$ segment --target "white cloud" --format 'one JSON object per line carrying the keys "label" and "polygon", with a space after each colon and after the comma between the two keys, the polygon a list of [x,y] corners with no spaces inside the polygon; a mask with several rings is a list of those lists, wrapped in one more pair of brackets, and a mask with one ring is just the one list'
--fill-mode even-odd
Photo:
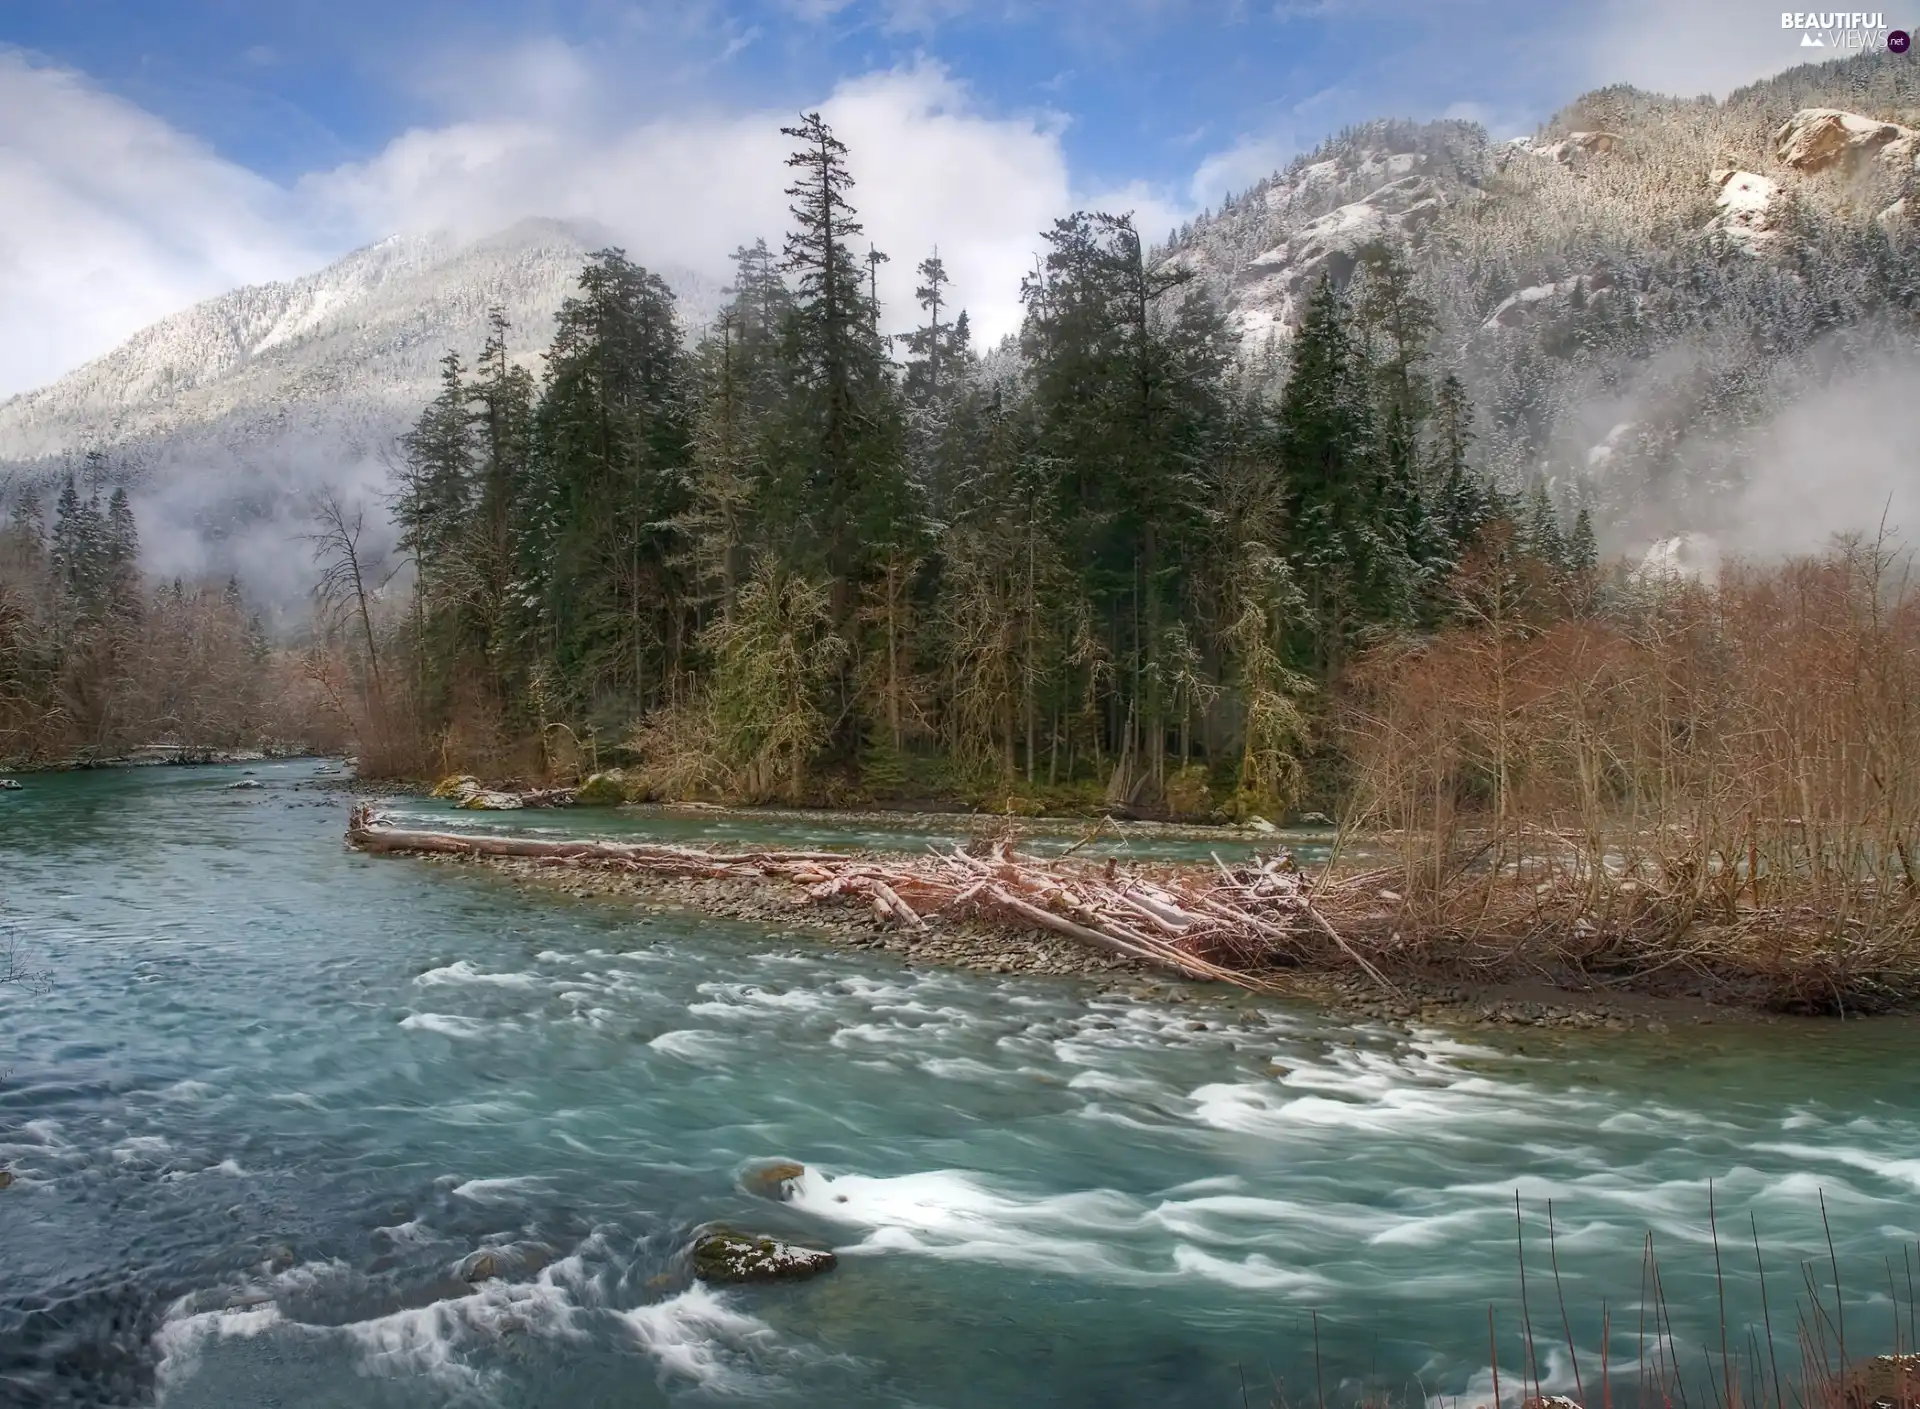
{"label": "white cloud", "polygon": [[[1680,6],[1670,0],[1613,0],[1592,15],[1595,32],[1582,49],[1587,61],[1585,79],[1591,85],[1626,83],[1683,98],[1709,93],[1722,97],[1731,89],[1806,62],[1809,53],[1797,47],[1799,34],[1779,28],[1779,10],[1758,8],[1748,0],[1692,0]],[[1830,57],[1830,52],[1813,51],[1815,60]]]}
{"label": "white cloud", "polygon": [[1292,137],[1269,136],[1244,136],[1228,149],[1207,155],[1197,168],[1190,185],[1190,198],[1195,205],[1210,207],[1216,205],[1227,195],[1242,192],[1281,169],[1302,148]]}
{"label": "white cloud", "polygon": [[[797,120],[796,112],[710,110],[629,122],[575,121],[571,114],[603,110],[600,102],[563,103],[551,88],[541,118],[461,122],[402,134],[371,160],[307,178],[300,195],[318,209],[347,216],[365,232],[451,228],[481,233],[533,214],[590,219],[605,225],[643,262],[725,276],[729,251],[759,235],[776,244],[788,223],[785,158],[792,143],[778,129]],[[965,87],[936,65],[923,64],[845,81],[821,107],[850,150],[856,203],[870,240],[892,257],[879,281],[892,326],[910,324],[914,265],[937,244],[981,336],[993,339],[1018,324],[1018,285],[1049,222],[1074,204],[1058,123],[1047,117],[997,118],[980,113]]]}
{"label": "white cloud", "polygon": [[16,52],[0,54],[0,211],[0,329],[0,398],[31,387],[110,348],[139,328],[186,305],[245,283],[281,277],[315,266],[322,256],[300,236],[275,186],[212,153],[138,107],[104,93],[70,70],[35,64]]}
{"label": "white cloud", "polygon": [[[544,42],[471,59],[503,117],[468,116],[403,132],[370,158],[306,175],[286,190],[218,156],[149,113],[99,90],[80,75],[0,53],[0,207],[8,212],[0,241],[0,396],[41,384],[194,301],[243,284],[294,276],[386,234],[447,229],[479,236],[535,214],[598,222],[643,263],[725,278],[732,249],[762,235],[777,248],[788,223],[789,140],[778,131],[797,111],[650,101],[567,46]],[[855,198],[870,241],[892,257],[879,274],[889,328],[913,324],[914,266],[937,246],[983,345],[1018,328],[1020,284],[1054,219],[1079,206],[1134,212],[1149,242],[1193,213],[1188,201],[1139,183],[1107,191],[1076,188],[1062,145],[1064,118],[1044,110],[1009,117],[983,111],[967,87],[937,63],[926,61],[843,80],[819,106],[850,149]]]}

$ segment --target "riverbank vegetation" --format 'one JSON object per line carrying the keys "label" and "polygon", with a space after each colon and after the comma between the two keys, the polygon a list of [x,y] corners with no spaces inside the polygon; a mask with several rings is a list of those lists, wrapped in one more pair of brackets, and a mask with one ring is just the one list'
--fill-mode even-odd
{"label": "riverbank vegetation", "polygon": [[[611,249],[594,257],[564,308],[541,380],[511,362],[498,324],[470,370],[450,352],[441,393],[405,440],[394,505],[417,574],[406,608],[375,629],[363,593],[341,592],[341,698],[357,683],[363,761],[400,774],[478,773],[555,782],[618,762],[618,791],[635,799],[813,804],[929,799],[1004,812],[1062,809],[1222,821],[1320,808],[1390,842],[1398,861],[1354,931],[1390,967],[1607,977],[1666,971],[1782,1005],[1845,1009],[1920,992],[1920,605],[1887,544],[1843,543],[1821,558],[1729,567],[1711,584],[1603,566],[1588,513],[1534,485],[1498,485],[1476,470],[1474,418],[1404,250],[1377,244],[1312,289],[1287,357],[1246,355],[1203,291],[1153,257],[1128,219],[1091,212],[1057,222],[1025,287],[1019,346],[977,354],[936,254],[920,264],[922,325],[898,341],[883,337],[844,147],[813,116],[791,131],[794,227],[780,256],[760,244],[738,251],[732,303],[691,348],[683,344],[666,284]],[[365,578],[335,507],[328,570],[336,588]]]}
{"label": "riverbank vegetation", "polygon": [[97,488],[105,472],[97,456],[65,484],[50,512],[31,491],[13,498],[0,525],[0,761],[39,765],[109,760],[149,744],[164,743],[173,757],[257,750],[285,741],[308,747],[339,747],[346,736],[329,718],[296,656],[272,641],[238,581],[150,583],[140,571],[138,530],[128,493],[118,487],[103,501]]}
{"label": "riverbank vegetation", "polygon": [[[666,284],[613,249],[594,255],[564,307],[540,379],[511,361],[500,322],[482,348],[449,352],[441,392],[402,444],[393,508],[414,571],[412,597],[375,632],[361,602],[341,602],[342,644],[367,766],[417,776],[460,772],[545,778],[621,761],[638,797],[828,804],[864,799],[951,799],[1017,810],[1067,806],[1219,819],[1332,803],[1343,781],[1334,700],[1353,667],[1382,641],[1445,623],[1453,577],[1489,530],[1555,594],[1590,594],[1599,577],[1590,515],[1535,486],[1503,489],[1475,470],[1473,414],[1460,380],[1435,357],[1435,315],[1403,250],[1381,243],[1313,290],[1289,354],[1248,352],[1201,286],[1158,260],[1128,217],[1086,212],[1056,222],[1021,293],[1027,314],[1017,342],[980,354],[936,252],[919,262],[920,326],[897,339],[881,335],[872,273],[883,256],[863,242],[846,150],[816,116],[791,129],[794,226],[780,254],[759,243],[737,251],[731,303],[689,348]],[[337,530],[325,563],[341,582],[368,577]]]}
{"label": "riverbank vegetation", "polygon": [[1438,631],[1381,647],[1362,664],[1344,700],[1352,776],[1351,825],[1381,829],[1395,844],[1398,925],[1429,952],[1490,973],[1525,967],[1598,978],[1667,971],[1778,1006],[1842,1012],[1920,996],[1920,598],[1887,552],[1858,543],[1820,559],[1727,571],[1715,586],[1666,584],[1565,614],[1529,609],[1523,580],[1481,563],[1462,576],[1457,617]]}

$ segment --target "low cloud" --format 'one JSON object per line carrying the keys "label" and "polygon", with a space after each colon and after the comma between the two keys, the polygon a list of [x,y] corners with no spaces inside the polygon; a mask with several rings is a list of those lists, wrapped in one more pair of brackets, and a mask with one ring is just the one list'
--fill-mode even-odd
{"label": "low cloud", "polygon": [[1776,415],[1752,437],[1755,448],[1725,537],[1731,546],[1745,552],[1770,555],[1819,551],[1841,533],[1875,537],[1883,529],[1909,549],[1920,547],[1920,407],[1912,393],[1920,378],[1920,367],[1911,356],[1888,359],[1806,392]]}
{"label": "low cloud", "polygon": [[[591,220],[607,227],[642,261],[725,277],[732,249],[761,235],[776,245],[789,222],[786,157],[793,143],[778,130],[797,121],[797,112],[707,110],[610,125],[594,116],[600,105],[575,94],[594,80],[576,71],[571,89],[559,80],[565,66],[551,59],[544,67],[545,115],[537,120],[466,121],[403,133],[372,159],[306,179],[301,199],[370,231],[453,229],[479,234],[534,214]],[[1074,195],[1056,119],[1046,116],[1003,118],[981,113],[966,87],[937,65],[921,64],[843,81],[820,107],[847,145],[865,239],[891,256],[878,281],[892,325],[912,323],[913,267],[938,245],[960,300],[983,335],[994,338],[1018,325],[1018,285],[1050,220],[1072,206]]]}
{"label": "low cloud", "polygon": [[294,275],[321,263],[326,253],[305,239],[283,190],[215,154],[149,113],[99,90],[72,70],[38,64],[15,52],[0,51],[0,209],[0,328],[0,398],[26,389],[111,348],[141,326],[238,285]]}

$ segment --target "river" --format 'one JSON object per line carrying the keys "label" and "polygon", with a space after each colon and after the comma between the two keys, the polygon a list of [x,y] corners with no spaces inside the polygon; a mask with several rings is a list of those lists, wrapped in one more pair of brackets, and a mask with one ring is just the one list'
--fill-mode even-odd
{"label": "river", "polygon": [[[889,954],[832,950],[771,928],[518,890],[484,870],[352,855],[340,843],[349,802],[303,762],[255,765],[259,788],[234,790],[241,768],[154,768],[39,777],[0,799],[0,920],[42,983],[0,987],[0,1288],[0,1403],[330,1406],[544,1405],[1237,1406],[1269,1403],[1278,1378],[1292,1403],[1486,1395],[1490,1302],[1509,1402],[1524,1358],[1513,1198],[1521,1196],[1533,1337],[1549,1388],[1574,1387],[1546,1241],[1547,1200],[1582,1378],[1597,1381],[1603,1302],[1612,1312],[1614,1367],[1634,1361],[1643,1235],[1654,1233],[1686,1384],[1699,1404],[1720,1351],[1707,1185],[1714,1182],[1733,1335],[1760,1314],[1749,1214],[1763,1239],[1783,1357],[1806,1259],[1828,1281],[1820,1197],[1832,1221],[1854,1345],[1884,1351],[1908,1306],[1901,1257],[1920,1226],[1920,1094],[1914,1027],[1895,1023],[1678,1024],[1670,1032],[1493,1035],[1377,1027],[1198,987],[1000,977],[914,967]],[[676,1280],[672,1267],[690,1229],[715,1218],[839,1249],[839,1267],[804,1284],[720,1290]],[[475,1249],[539,1243],[553,1259],[470,1289],[451,1274]],[[771,1157],[809,1166],[792,1202],[775,1204],[742,1188],[742,1170]],[[594,829],[581,812],[538,817],[539,825]]]}

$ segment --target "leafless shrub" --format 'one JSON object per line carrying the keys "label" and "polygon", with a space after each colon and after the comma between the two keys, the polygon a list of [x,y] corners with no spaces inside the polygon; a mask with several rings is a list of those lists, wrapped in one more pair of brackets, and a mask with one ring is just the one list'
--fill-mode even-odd
{"label": "leafless shrub", "polygon": [[1733,565],[1714,587],[1666,584],[1638,589],[1604,616],[1568,617],[1530,609],[1527,591],[1496,563],[1481,562],[1461,581],[1462,621],[1430,640],[1386,647],[1358,673],[1346,730],[1360,785],[1355,817],[1388,831],[1396,848],[1401,928],[1440,956],[1481,968],[1528,966],[1633,974],[1663,971],[1764,989],[1767,1000],[1792,1008],[1843,1009],[1920,996],[1920,599],[1885,547],[1852,542],[1825,556],[1768,567]]}

